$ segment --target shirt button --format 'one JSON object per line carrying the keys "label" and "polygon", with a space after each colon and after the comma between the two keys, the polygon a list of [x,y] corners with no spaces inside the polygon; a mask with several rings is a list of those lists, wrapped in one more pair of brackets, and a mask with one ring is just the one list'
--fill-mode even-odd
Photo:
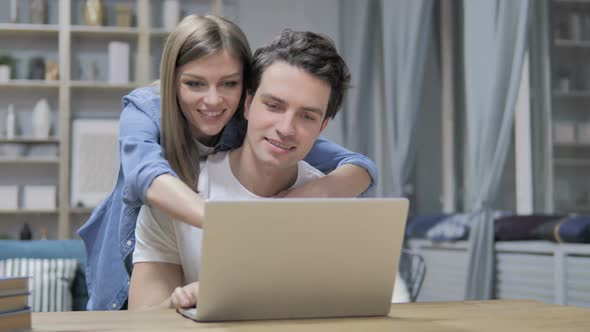
{"label": "shirt button", "polygon": [[117,306],[117,304],[115,303],[114,304],[113,302],[112,307],[114,310]]}
{"label": "shirt button", "polygon": [[130,240],[128,240],[127,243],[128,246],[131,246],[132,245],[132,241]]}

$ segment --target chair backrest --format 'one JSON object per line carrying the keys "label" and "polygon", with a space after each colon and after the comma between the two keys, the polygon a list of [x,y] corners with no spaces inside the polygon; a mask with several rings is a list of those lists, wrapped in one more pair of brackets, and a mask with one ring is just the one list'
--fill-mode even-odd
{"label": "chair backrest", "polygon": [[419,254],[411,250],[407,249],[402,249],[402,258],[407,264],[406,274],[408,290],[410,295],[410,299],[413,303],[416,301],[420,292],[426,273],[426,266],[424,258]]}
{"label": "chair backrest", "polygon": [[72,300],[72,310],[85,310],[88,299],[88,294],[86,286],[86,277],[85,272],[87,256],[84,244],[81,240],[35,240],[31,241],[9,240],[0,240],[0,261],[3,260],[19,258],[36,259],[76,259],[78,262],[74,279],[71,286]]}

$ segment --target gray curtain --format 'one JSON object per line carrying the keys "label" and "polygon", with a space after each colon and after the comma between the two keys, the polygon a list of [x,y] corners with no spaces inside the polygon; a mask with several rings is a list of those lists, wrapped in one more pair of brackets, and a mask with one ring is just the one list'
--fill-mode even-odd
{"label": "gray curtain", "polygon": [[494,262],[493,261],[494,236],[493,223],[490,210],[496,197],[512,135],[515,103],[517,98],[524,55],[527,48],[526,39],[529,0],[469,0],[464,2],[464,26],[463,24],[466,128],[467,135],[465,153],[465,185],[464,208],[470,212],[476,212],[470,232],[467,270],[466,299],[490,299],[492,295]]}
{"label": "gray curtain", "polygon": [[345,145],[352,149],[366,153],[373,157],[380,171],[377,196],[403,196],[409,193],[403,191],[409,181],[414,166],[415,154],[415,137],[416,119],[422,96],[422,86],[427,57],[431,40],[431,31],[433,0],[371,0],[365,1],[343,0],[341,10],[341,32],[343,53],[353,73],[353,86],[345,102],[343,117],[343,134]]}

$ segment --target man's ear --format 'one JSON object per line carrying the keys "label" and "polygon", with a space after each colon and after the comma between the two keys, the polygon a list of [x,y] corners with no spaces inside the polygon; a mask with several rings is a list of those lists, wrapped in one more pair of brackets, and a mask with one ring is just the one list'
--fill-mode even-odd
{"label": "man's ear", "polygon": [[320,133],[323,132],[323,131],[327,126],[330,120],[331,119],[327,118],[325,119],[324,119],[320,129]]}
{"label": "man's ear", "polygon": [[247,91],[244,103],[244,117],[247,121],[248,120],[250,109],[253,97],[249,90]]}

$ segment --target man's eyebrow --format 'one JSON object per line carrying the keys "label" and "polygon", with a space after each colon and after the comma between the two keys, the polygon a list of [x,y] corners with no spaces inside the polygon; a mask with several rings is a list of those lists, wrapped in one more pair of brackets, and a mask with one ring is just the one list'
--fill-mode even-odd
{"label": "man's eyebrow", "polygon": [[[236,72],[226,75],[222,76],[221,79],[238,78],[242,75],[241,74],[240,72]],[[184,73],[180,75],[183,76],[187,76],[195,79],[206,80],[204,77],[194,74],[188,73]]]}
{"label": "man's eyebrow", "polygon": [[[276,96],[266,93],[262,94],[261,97],[265,98],[270,99],[281,104],[288,104],[287,102],[280,98]],[[302,110],[315,113],[323,117],[324,113],[321,109],[312,107],[302,107]]]}
{"label": "man's eyebrow", "polygon": [[287,104],[288,103],[284,100],[280,98],[273,95],[266,93],[264,93],[260,96],[263,98],[271,99],[279,103],[283,104]]}

